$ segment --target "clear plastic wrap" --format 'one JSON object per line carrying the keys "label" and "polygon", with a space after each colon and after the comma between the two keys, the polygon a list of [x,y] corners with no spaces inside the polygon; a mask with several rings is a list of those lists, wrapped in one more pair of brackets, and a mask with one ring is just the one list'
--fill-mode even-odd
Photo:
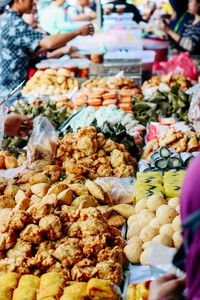
{"label": "clear plastic wrap", "polygon": [[191,105],[190,103],[190,108],[188,113],[188,117],[191,123],[192,121],[194,128],[198,135],[200,132],[200,89],[198,89],[194,94],[192,98]]}
{"label": "clear plastic wrap", "polygon": [[34,119],[34,128],[28,144],[27,147],[27,158],[29,163],[31,163],[35,161],[35,160],[42,159],[47,161],[51,163],[55,157],[57,141],[58,136],[56,131],[52,124],[51,123],[47,118],[42,116],[39,116]]}
{"label": "clear plastic wrap", "polygon": [[97,178],[95,182],[106,189],[110,190],[111,192],[111,196],[115,203],[115,204],[124,203],[126,204],[131,203],[134,201],[134,193],[133,184],[134,178],[119,178],[111,177],[108,177],[104,178]]}
{"label": "clear plastic wrap", "polygon": [[8,110],[7,106],[3,104],[3,105],[0,106],[0,144],[1,146],[4,135],[4,126],[6,118],[8,111]]}
{"label": "clear plastic wrap", "polygon": [[46,117],[38,116],[38,117],[34,119],[34,128],[28,144],[27,147],[27,159],[23,164],[22,166],[16,168],[12,168],[5,170],[0,171],[0,177],[11,178],[15,177],[19,174],[21,173],[29,166],[39,159],[47,161],[50,164],[53,160],[55,156],[56,151],[57,139],[57,134],[55,129],[48,119]]}

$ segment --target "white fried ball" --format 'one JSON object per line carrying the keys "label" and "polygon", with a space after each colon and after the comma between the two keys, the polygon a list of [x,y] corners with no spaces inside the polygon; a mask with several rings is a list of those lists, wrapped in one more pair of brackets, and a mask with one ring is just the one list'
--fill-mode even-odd
{"label": "white fried ball", "polygon": [[144,243],[143,242],[142,249],[144,250],[149,249],[151,247],[152,243],[152,241],[148,241]]}
{"label": "white fried ball", "polygon": [[134,221],[130,226],[127,233],[127,238],[129,239],[133,237],[134,236],[139,236],[142,228],[139,223],[138,221]]}
{"label": "white fried ball", "polygon": [[172,223],[174,218],[177,216],[177,212],[174,208],[169,206],[170,205],[164,205],[160,206],[156,212],[156,216],[158,220],[158,221],[161,225],[163,224],[167,224]]}
{"label": "white fried ball", "polygon": [[143,265],[147,265],[146,260],[148,256],[150,249],[149,248],[145,250],[144,250],[141,255],[140,258],[140,263]]}
{"label": "white fried ball", "polygon": [[183,241],[183,237],[182,236],[181,231],[176,231],[173,236],[173,240],[175,248],[179,248],[181,245]]}
{"label": "white fried ball", "polygon": [[168,205],[171,207],[176,208],[180,203],[180,201],[178,197],[174,197],[176,198],[172,198],[168,201]]}
{"label": "white fried ball", "polygon": [[134,221],[137,221],[137,215],[135,214],[129,217],[127,222],[128,224],[129,227]]}
{"label": "white fried ball", "polygon": [[155,219],[155,213],[152,211],[148,209],[145,209],[141,211],[138,215],[138,221],[141,227],[143,227],[147,225],[149,225],[149,223],[154,217]]}
{"label": "white fried ball", "polygon": [[156,236],[152,239],[152,242],[164,245],[169,247],[173,247],[173,242],[172,238],[168,235],[164,234],[160,234]]}
{"label": "white fried ball", "polygon": [[156,211],[161,205],[166,204],[167,204],[165,199],[162,196],[158,195],[153,195],[149,197],[147,201],[147,207],[151,210]]}
{"label": "white fried ball", "polygon": [[135,264],[140,262],[140,256],[142,252],[142,248],[140,244],[141,243],[134,243],[136,244],[131,243],[131,244],[126,245],[124,249],[124,251],[126,255],[127,258],[130,262]]}
{"label": "white fried ball", "polygon": [[150,226],[154,228],[159,230],[161,225],[159,223],[157,218],[153,218],[149,223],[149,227]]}
{"label": "white fried ball", "polygon": [[146,226],[141,230],[140,234],[139,238],[140,237],[143,242],[152,241],[153,237],[154,237],[159,233],[158,229],[156,229],[148,225]]}
{"label": "white fried ball", "polygon": [[172,224],[174,231],[180,231],[181,229],[181,220],[180,215],[179,215],[175,217],[172,223]]}
{"label": "white fried ball", "polygon": [[135,211],[137,215],[141,210],[146,209],[147,209],[147,199],[142,199],[138,201],[135,207]]}
{"label": "white fried ball", "polygon": [[139,236],[134,236],[128,240],[127,244],[132,244],[133,243],[140,244],[141,248],[143,243]]}
{"label": "white fried ball", "polygon": [[173,235],[175,231],[173,228],[172,224],[165,224],[161,226],[160,229],[160,234],[164,234],[162,235],[166,234],[170,236],[172,238]]}

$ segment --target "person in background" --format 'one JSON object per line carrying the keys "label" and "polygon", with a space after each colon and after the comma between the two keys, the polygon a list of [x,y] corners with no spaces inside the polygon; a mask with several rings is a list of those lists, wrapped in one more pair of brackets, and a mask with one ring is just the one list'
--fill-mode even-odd
{"label": "person in background", "polygon": [[187,51],[191,53],[189,54],[194,54],[199,55],[200,51],[200,0],[189,0],[188,7],[188,12],[194,17],[186,23],[184,26],[181,33],[179,33],[172,29],[170,27],[165,20],[160,20],[159,29],[164,31],[175,43],[176,49],[179,51]]}
{"label": "person in background", "polygon": [[77,5],[69,6],[67,13],[67,17],[69,21],[91,21],[95,20],[97,16],[95,11],[93,11],[91,7],[93,3],[92,4],[91,0],[77,0]]}
{"label": "person in background", "polygon": [[[126,3],[126,0],[113,0],[115,1],[111,1],[107,4],[114,4],[115,6],[118,5],[126,5],[124,12],[127,13],[132,13],[134,14],[133,18],[133,22],[134,21],[138,23],[142,21],[144,21],[145,23],[145,21],[140,14],[136,6],[135,5]],[[113,12],[117,12],[116,7],[114,7]]]}
{"label": "person in background", "polygon": [[[196,300],[200,300],[200,200],[200,187],[199,183],[200,173],[200,155],[198,155],[192,162],[187,170],[182,187],[180,205],[181,211],[181,215],[183,231],[184,243],[184,247],[185,257],[182,257],[184,263],[184,267],[186,275],[187,299]],[[171,274],[167,274],[151,283],[150,290],[149,300],[155,300],[160,299],[164,297],[168,299],[175,299],[172,297],[180,295],[184,288],[184,278],[177,278]],[[178,256],[180,262],[181,260],[181,256]]]}
{"label": "person in background", "polygon": [[188,0],[169,0],[170,3],[172,7],[173,11],[172,19],[170,23],[169,22],[169,27],[176,32],[181,34],[183,31],[185,22],[186,23],[188,23],[188,21],[194,18],[191,14],[187,12],[188,8]]}
{"label": "person in background", "polygon": [[[0,18],[0,97],[5,98],[8,94],[8,93],[18,86],[23,80],[27,80],[28,72],[28,67],[31,57],[37,56],[39,52],[46,50],[54,49],[62,47],[66,45],[66,43],[80,35],[82,36],[91,35],[94,33],[94,28],[92,24],[88,24],[76,30],[61,34],[52,35],[52,36],[43,34],[35,30],[22,20],[22,15],[25,13],[30,13],[32,8],[32,0],[1,0],[0,5],[0,11],[5,11]],[[20,92],[18,92],[17,96],[13,97],[7,102],[8,106],[21,96]]]}
{"label": "person in background", "polygon": [[22,116],[17,114],[11,113],[12,114],[8,114],[5,121],[4,128],[5,135],[12,136],[16,136],[25,137],[29,132],[32,128],[33,125],[32,120],[32,116]]}
{"label": "person in background", "polygon": [[[73,46],[67,46],[66,44],[66,46],[56,49],[52,51],[47,51],[45,52],[37,58],[32,60],[31,67],[33,67],[33,64],[38,63],[41,59],[58,58],[62,56],[67,54],[73,57],[79,57],[78,55],[76,56],[78,48]],[[22,19],[34,29],[44,34],[48,34],[39,26],[39,21],[38,19],[36,2],[34,1],[31,13],[29,14],[23,14]]]}

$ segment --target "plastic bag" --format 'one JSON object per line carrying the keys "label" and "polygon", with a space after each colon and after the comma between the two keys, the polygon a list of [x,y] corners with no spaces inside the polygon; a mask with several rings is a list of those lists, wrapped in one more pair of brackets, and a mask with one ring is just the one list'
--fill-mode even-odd
{"label": "plastic bag", "polygon": [[132,203],[134,200],[134,190],[133,186],[134,178],[120,178],[110,177],[106,177],[104,178],[97,178],[95,182],[104,188],[110,191],[111,192],[111,196],[115,203],[115,204],[124,203]]}
{"label": "plastic bag", "polygon": [[48,161],[50,164],[54,160],[56,152],[58,135],[55,129],[51,123],[47,118],[42,116],[39,116],[34,119],[34,128],[28,144],[27,147],[27,158],[29,163],[31,163],[35,161],[35,160],[42,159]]}
{"label": "plastic bag", "polygon": [[153,74],[160,76],[161,75],[166,74],[179,75],[183,75],[187,78],[189,78],[192,80],[197,80],[198,78],[198,71],[193,61],[188,52],[184,52],[179,55],[172,58],[167,61],[158,62],[154,63],[153,68]]}
{"label": "plastic bag", "polygon": [[10,178],[16,177],[16,176],[24,171],[28,166],[31,167],[31,164],[35,162],[36,160],[41,159],[47,161],[47,163],[51,164],[54,158],[56,153],[57,135],[56,131],[52,124],[50,122],[46,117],[38,116],[38,117],[34,119],[34,128],[28,144],[27,147],[27,159],[23,164],[22,166],[18,167],[0,171],[0,175],[1,177]]}
{"label": "plastic bag", "polygon": [[188,115],[189,120],[193,123],[194,128],[197,134],[200,134],[200,91],[197,92],[197,93],[193,95],[189,110]]}
{"label": "plastic bag", "polygon": [[0,106],[0,144],[1,146],[4,135],[4,126],[6,118],[8,111],[8,110],[7,106],[3,104],[3,105]]}

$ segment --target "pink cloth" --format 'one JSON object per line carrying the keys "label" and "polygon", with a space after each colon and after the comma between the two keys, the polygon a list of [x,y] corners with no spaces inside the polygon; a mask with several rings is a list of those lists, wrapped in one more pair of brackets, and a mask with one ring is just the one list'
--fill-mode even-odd
{"label": "pink cloth", "polygon": [[[182,221],[185,221],[188,216],[200,209],[200,155],[198,155],[192,162],[188,169],[183,183],[181,195],[181,215]],[[186,257],[186,265],[185,265],[187,277],[188,299],[193,300],[200,300],[200,225],[194,236],[191,244],[188,250]]]}

